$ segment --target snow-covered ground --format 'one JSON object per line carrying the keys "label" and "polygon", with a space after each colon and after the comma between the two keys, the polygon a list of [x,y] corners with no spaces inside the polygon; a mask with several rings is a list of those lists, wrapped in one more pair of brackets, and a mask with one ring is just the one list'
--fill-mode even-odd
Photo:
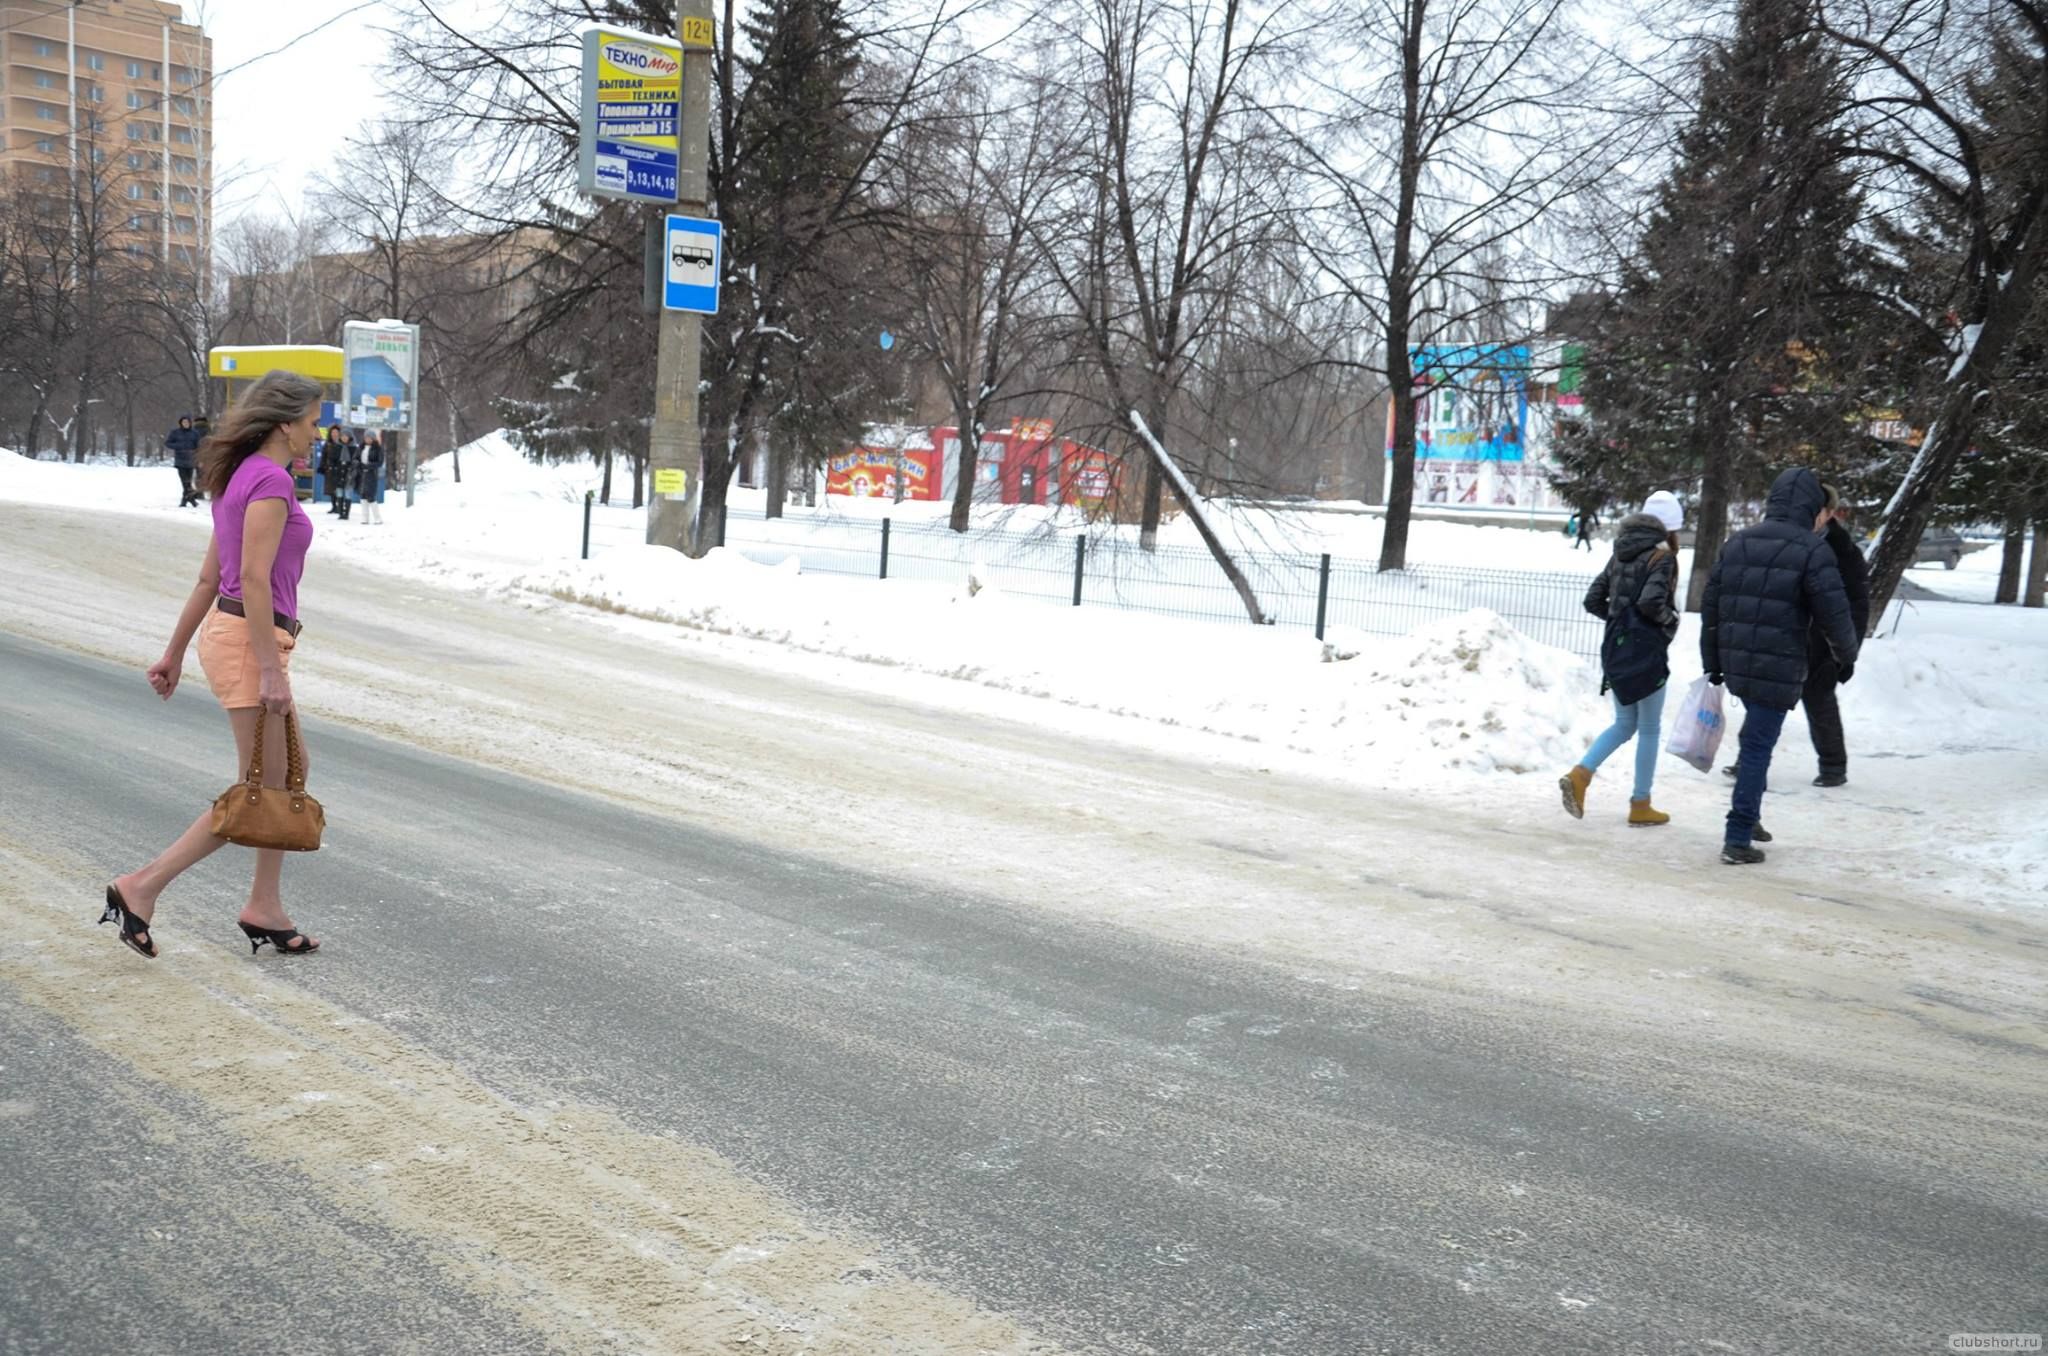
{"label": "snow-covered ground", "polygon": [[[465,449],[460,486],[442,458],[410,511],[393,495],[383,528],[316,515],[316,548],[389,573],[515,597],[549,596],[588,604],[631,625],[680,625],[732,654],[843,669],[844,661],[958,681],[920,686],[921,700],[951,690],[969,710],[977,687],[1043,697],[1046,727],[1119,716],[1119,738],[1169,747],[1186,728],[1222,734],[1345,782],[1422,794],[1481,813],[1498,799],[1554,799],[1554,778],[1577,758],[1608,718],[1593,665],[1476,609],[1431,620],[1397,638],[1336,626],[1326,646],[1300,630],[1174,619],[1099,608],[1055,608],[1005,589],[1005,570],[975,559],[890,582],[802,573],[796,556],[770,565],[724,550],[700,562],[632,543],[640,517],[624,509],[600,510],[609,542],[590,562],[578,560],[583,492],[598,480],[593,467],[534,467],[494,438]],[[2048,878],[2048,612],[1924,602],[1896,608],[1843,695],[1854,761],[1852,795],[1827,801],[1803,790],[1812,763],[1801,720],[1787,725],[1772,818],[1843,851],[1910,862],[1932,892],[1993,907],[2040,905]],[[170,469],[32,462],[0,452],[0,531],[8,501],[116,510],[207,524],[203,510],[179,510]],[[1424,520],[1413,525],[1413,559],[1531,573],[1591,572],[1596,563],[1559,534]],[[1236,516],[1229,529],[1246,546],[1371,557],[1380,522],[1357,514],[1263,512]],[[1726,785],[1665,759],[1658,795],[1702,819],[1719,812]],[[1974,552],[1957,571],[1915,570],[1915,583],[1953,597],[1987,596],[1997,553]],[[883,505],[833,501],[822,512],[841,525],[880,515]],[[1695,674],[1696,634],[1691,621],[1674,652],[1679,685]],[[1612,800],[1629,764],[1625,750],[1600,783]],[[936,516],[936,506],[889,506],[888,513]],[[1169,523],[1168,541],[1193,530]]]}

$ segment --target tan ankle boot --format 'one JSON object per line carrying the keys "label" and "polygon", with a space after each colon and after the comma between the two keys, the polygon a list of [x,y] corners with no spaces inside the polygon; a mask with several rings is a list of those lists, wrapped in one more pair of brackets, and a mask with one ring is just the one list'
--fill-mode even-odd
{"label": "tan ankle boot", "polygon": [[1558,782],[1566,812],[1575,818],[1583,819],[1586,794],[1594,773],[1583,766],[1575,766]]}
{"label": "tan ankle boot", "polygon": [[1628,821],[1631,826],[1661,826],[1670,822],[1670,815],[1655,810],[1648,798],[1640,800],[1632,800]]}

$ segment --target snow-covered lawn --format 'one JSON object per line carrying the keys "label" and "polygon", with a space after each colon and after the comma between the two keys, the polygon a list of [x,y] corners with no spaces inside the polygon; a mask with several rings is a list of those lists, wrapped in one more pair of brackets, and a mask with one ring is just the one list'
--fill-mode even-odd
{"label": "snow-covered lawn", "polygon": [[[609,540],[592,561],[579,561],[582,493],[598,480],[592,467],[535,467],[489,438],[463,452],[464,484],[452,484],[443,458],[410,512],[394,494],[382,528],[315,515],[316,549],[401,576],[526,599],[540,594],[587,603],[610,614],[688,627],[742,658],[772,644],[785,659],[814,655],[958,680],[1040,698],[1049,733],[1075,712],[1118,714],[1124,738],[1171,747],[1177,729],[1210,730],[1353,784],[1429,795],[1472,810],[1555,801],[1554,778],[1575,761],[1608,717],[1593,664],[1528,637],[1483,608],[1440,618],[1397,638],[1335,627],[1326,646],[1301,630],[1179,620],[1094,607],[1058,608],[1006,592],[1001,570],[970,562],[921,579],[872,580],[801,573],[796,558],[769,565],[723,550],[700,562],[632,543],[640,517],[622,508],[602,511]],[[1806,787],[1812,762],[1803,721],[1793,718],[1782,743],[1772,818],[1877,865],[1889,859],[1937,894],[1996,907],[2041,905],[2048,874],[2048,612],[1927,601],[1894,610],[1842,696],[1853,756],[1851,792],[1828,801]],[[36,463],[0,452],[0,532],[9,501],[183,517],[203,532],[205,512],[175,509],[177,483],[170,469]],[[1589,573],[1599,564],[1560,535],[1422,519],[1413,526],[1416,560],[1543,573]],[[1358,514],[1263,512],[1229,519],[1229,530],[1243,545],[1372,556],[1380,523]],[[1722,810],[1727,786],[1665,758],[1658,793],[1703,820]],[[1914,581],[1935,592],[1988,597],[1998,553],[1976,551],[1956,571],[1916,570]],[[1674,651],[1674,687],[1696,676],[1697,624],[1690,619]],[[838,522],[880,515],[883,505],[833,501],[822,511]],[[1606,799],[1619,798],[1631,754],[1625,750],[1600,781]],[[891,514],[939,516],[939,506],[889,506]],[[1193,530],[1178,522],[1165,529],[1169,541]]]}

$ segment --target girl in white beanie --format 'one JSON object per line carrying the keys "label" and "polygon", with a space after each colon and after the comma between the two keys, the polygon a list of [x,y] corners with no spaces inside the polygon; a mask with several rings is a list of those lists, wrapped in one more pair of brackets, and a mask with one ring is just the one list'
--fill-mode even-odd
{"label": "girl in white beanie", "polygon": [[1608,624],[1601,651],[1604,694],[1612,690],[1616,711],[1615,723],[1597,738],[1585,756],[1559,782],[1565,810],[1575,818],[1583,818],[1587,788],[1601,764],[1631,738],[1636,739],[1636,769],[1628,823],[1633,826],[1659,826],[1670,821],[1650,803],[1668,673],[1668,646],[1677,633],[1679,618],[1674,603],[1682,509],[1675,494],[1663,490],[1649,496],[1641,511],[1618,524],[1613,557],[1589,590],[1583,605]]}

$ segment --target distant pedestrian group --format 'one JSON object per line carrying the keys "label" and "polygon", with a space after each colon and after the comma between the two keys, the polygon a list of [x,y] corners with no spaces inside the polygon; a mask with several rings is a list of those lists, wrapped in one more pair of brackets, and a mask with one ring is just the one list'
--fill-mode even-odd
{"label": "distant pedestrian group", "polygon": [[359,443],[354,432],[337,425],[330,428],[319,448],[316,467],[329,502],[329,514],[348,522],[354,505],[359,502],[364,506],[364,522],[381,526],[382,519],[378,501],[385,459],[381,440],[373,430]]}
{"label": "distant pedestrian group", "polygon": [[[1792,707],[1804,704],[1820,766],[1814,785],[1837,788],[1847,781],[1847,751],[1835,688],[1850,681],[1869,620],[1868,568],[1844,526],[1849,512],[1811,470],[1796,468],[1782,473],[1771,488],[1762,521],[1729,539],[1709,575],[1701,610],[1700,656],[1708,682],[1735,695],[1745,706],[1737,761],[1725,771],[1735,780],[1720,860],[1733,866],[1760,863],[1766,856],[1756,844],[1773,841],[1762,823],[1762,803],[1775,748]],[[1591,785],[1602,764],[1631,739],[1636,743],[1635,774],[1628,819],[1631,826],[1654,827],[1671,821],[1651,801],[1669,668],[1668,647],[1678,633],[1677,566],[1682,509],[1675,495],[1661,491],[1618,525],[1613,556],[1586,596],[1585,608],[1606,623],[1601,650],[1602,690],[1614,700],[1615,720],[1558,783],[1567,814],[1583,819]]]}

